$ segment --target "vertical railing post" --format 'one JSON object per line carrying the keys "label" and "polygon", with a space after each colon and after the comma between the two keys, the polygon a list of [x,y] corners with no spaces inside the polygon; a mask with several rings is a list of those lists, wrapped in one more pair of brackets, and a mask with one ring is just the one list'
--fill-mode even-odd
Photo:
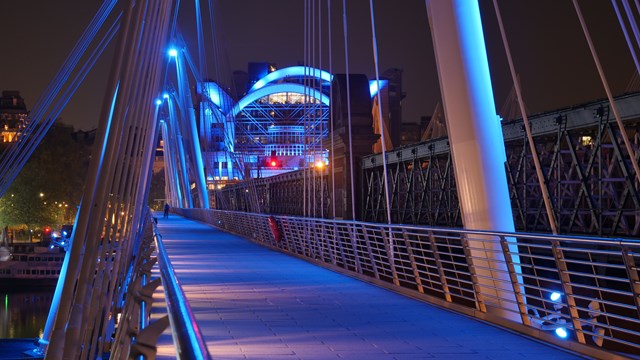
{"label": "vertical railing post", "polygon": [[418,268],[416,262],[408,235],[404,228],[402,231],[405,244],[410,261],[418,291],[421,293],[424,293],[424,288],[423,290],[422,282]]}
{"label": "vertical railing post", "polygon": [[452,302],[451,294],[449,288],[447,278],[445,274],[443,264],[441,260],[439,252],[433,231],[429,230],[428,232],[428,236],[431,247],[438,272],[440,278],[441,284],[445,299],[448,302]]}
{"label": "vertical railing post", "polygon": [[633,256],[627,246],[623,245],[622,244],[621,249],[622,256],[629,279],[631,285],[631,289],[633,296],[634,302],[638,311],[638,314],[640,314],[640,278],[638,272],[638,268],[635,261]]}
{"label": "vertical railing post", "polygon": [[517,273],[516,268],[512,259],[512,254],[506,237],[501,235],[499,237],[504,256],[511,281],[523,324],[529,326],[530,324],[530,320],[528,315],[526,303],[526,299],[522,287],[525,285],[520,283],[521,275]]}
{"label": "vertical railing post", "polygon": [[[386,251],[387,257],[389,259],[389,263],[390,269],[392,273],[393,281],[394,285],[399,286],[399,279],[395,263],[395,257],[393,253],[393,249],[391,245],[389,237],[386,234],[387,228],[382,227],[378,229],[380,229],[380,233],[382,237]],[[390,230],[388,235],[393,236]]]}
{"label": "vertical railing post", "polygon": [[362,273],[362,269],[360,260],[359,256],[359,252],[357,246],[357,242],[355,238],[355,222],[351,222],[348,227],[351,243],[351,245],[353,249],[354,259],[356,270],[356,272],[361,273]]}
{"label": "vertical railing post", "polygon": [[347,264],[348,264],[345,254],[343,243],[343,238],[341,235],[337,237],[338,243],[338,248],[340,253],[340,257],[342,262],[342,267],[346,269],[348,268]]}
{"label": "vertical railing post", "polygon": [[331,237],[328,241],[328,251],[331,263],[336,266],[335,252],[336,248],[336,240],[338,236],[338,231],[337,226],[335,222],[333,222],[332,227],[333,232]]}
{"label": "vertical railing post", "polygon": [[369,258],[374,274],[375,278],[379,280],[381,278],[380,277],[377,264],[373,255],[372,248],[371,249],[370,239],[367,232],[367,228],[364,226],[362,226],[363,234],[369,256]]}
{"label": "vertical railing post", "polygon": [[563,252],[559,241],[555,239],[551,241],[553,255],[556,263],[556,267],[566,300],[573,327],[575,331],[577,340],[582,344],[586,343],[585,337],[582,328],[582,323],[580,320],[578,312],[573,294],[571,282]]}
{"label": "vertical railing post", "polygon": [[476,299],[476,308],[482,312],[487,312],[486,306],[484,300],[482,286],[479,284],[478,277],[475,270],[475,264],[474,259],[469,244],[466,232],[465,234],[461,234],[461,238],[460,238],[465,256],[467,260],[468,267],[474,290],[474,294]]}

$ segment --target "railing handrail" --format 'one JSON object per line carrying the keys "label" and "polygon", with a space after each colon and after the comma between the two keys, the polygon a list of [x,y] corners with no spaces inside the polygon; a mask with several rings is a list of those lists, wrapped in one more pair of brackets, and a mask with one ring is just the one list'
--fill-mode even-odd
{"label": "railing handrail", "polygon": [[167,309],[172,330],[172,334],[176,348],[176,352],[179,359],[212,359],[192,311],[188,301],[179,283],[172,265],[162,242],[162,237],[158,232],[156,225],[153,225],[154,239],[156,244],[158,264],[166,298]]}
{"label": "railing handrail", "polygon": [[249,213],[241,211],[223,210],[215,210],[223,213],[242,214],[248,214],[265,217],[274,216],[280,219],[286,219],[319,222],[330,224],[357,225],[362,225],[370,227],[425,231],[429,230],[459,234],[467,234],[488,236],[507,237],[534,238],[538,240],[568,241],[610,245],[614,244],[623,245],[640,245],[640,240],[621,238],[615,238],[593,237],[573,235],[558,235],[542,233],[514,232],[487,230],[479,230],[422,225],[408,224],[392,224],[368,222],[349,220],[332,219],[273,214]]}
{"label": "railing handrail", "polygon": [[[640,323],[640,284],[636,268],[640,261],[640,241],[633,239],[582,237],[575,236],[445,228],[415,225],[372,223],[356,221],[273,215],[224,210],[200,209],[176,209],[177,213],[212,224],[224,231],[230,231],[256,242],[350,275],[428,302],[511,329],[552,344],[596,358],[626,358],[640,349],[640,334],[637,330]],[[302,231],[303,227],[314,231]]]}

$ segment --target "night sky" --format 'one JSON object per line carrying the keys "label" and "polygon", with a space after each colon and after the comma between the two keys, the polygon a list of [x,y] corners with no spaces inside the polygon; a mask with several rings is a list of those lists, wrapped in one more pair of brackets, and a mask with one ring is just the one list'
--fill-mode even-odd
{"label": "night sky", "polygon": [[[603,98],[605,94],[570,0],[501,0],[500,5],[528,110],[532,114]],[[101,4],[101,0],[29,0],[5,1],[0,4],[0,28],[2,35],[0,58],[0,90],[19,90],[31,109]],[[215,12],[218,19],[220,60],[216,65],[212,51],[208,52],[208,77],[227,83],[233,70],[246,70],[249,61],[270,61],[281,67],[299,64],[304,60],[303,39],[303,0],[217,0]],[[423,115],[431,115],[440,95],[424,0],[374,0],[381,72],[390,67],[403,69],[404,90],[407,96],[403,104],[403,122],[415,122]],[[634,71],[633,62],[609,0],[582,0],[581,4],[614,94],[623,94]],[[112,51],[108,51],[62,114],[64,122],[86,130],[96,127]],[[374,77],[368,0],[348,0],[350,71]],[[480,0],[497,110],[501,110],[511,86],[511,80],[491,0]],[[333,44],[333,68],[336,73],[344,71],[341,0],[332,0]],[[190,1],[183,0],[182,29],[188,41],[193,35],[193,16]],[[322,67],[328,70],[328,48],[324,46]],[[196,58],[196,41],[190,41],[190,49]]]}

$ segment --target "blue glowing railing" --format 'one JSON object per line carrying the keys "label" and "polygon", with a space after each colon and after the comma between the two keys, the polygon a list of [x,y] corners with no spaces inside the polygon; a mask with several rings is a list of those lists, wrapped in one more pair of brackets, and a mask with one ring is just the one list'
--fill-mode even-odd
{"label": "blue glowing railing", "polygon": [[179,283],[163,244],[161,236],[154,224],[154,236],[157,252],[158,263],[163,286],[165,293],[168,313],[172,330],[172,334],[178,358],[183,359],[211,359],[207,347],[185,295]]}

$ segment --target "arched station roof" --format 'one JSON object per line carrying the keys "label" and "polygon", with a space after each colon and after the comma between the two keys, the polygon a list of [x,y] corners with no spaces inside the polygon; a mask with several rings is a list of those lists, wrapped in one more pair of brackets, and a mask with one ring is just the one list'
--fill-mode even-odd
{"label": "arched station roof", "polygon": [[280,69],[270,73],[255,83],[249,91],[250,92],[256,91],[273,82],[279,80],[289,77],[302,77],[307,76],[329,82],[332,80],[332,75],[326,71],[311,67],[299,66],[293,66]]}
{"label": "arched station roof", "polygon": [[308,95],[322,102],[324,105],[329,106],[330,101],[328,96],[319,91],[300,84],[290,83],[280,83],[263,87],[249,93],[242,98],[238,102],[227,116],[228,117],[236,117],[245,107],[263,97],[280,93],[294,93],[304,95]]}

